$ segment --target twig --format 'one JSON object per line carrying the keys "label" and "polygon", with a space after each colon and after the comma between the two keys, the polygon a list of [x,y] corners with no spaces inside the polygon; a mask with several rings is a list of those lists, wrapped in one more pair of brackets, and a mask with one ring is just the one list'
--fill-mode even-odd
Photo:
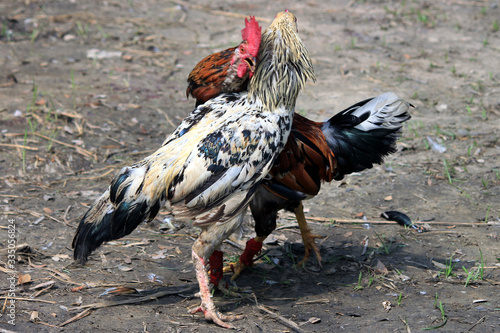
{"label": "twig", "polygon": [[0,299],[12,299],[18,301],[24,301],[39,302],[53,304],[57,304],[57,302],[45,300],[39,299],[24,298],[16,297],[0,296]]}
{"label": "twig", "polygon": [[403,319],[400,315],[399,317],[400,319],[404,324],[406,328],[407,333],[411,333],[411,330],[406,319]]}
{"label": "twig", "polygon": [[62,327],[68,324],[83,318],[87,316],[91,313],[92,309],[87,309],[73,317],[66,321],[60,324],[59,327]]}
{"label": "twig", "polygon": [[295,304],[298,305],[312,304],[321,303],[325,304],[330,303],[330,300],[328,299],[316,299],[318,300],[301,301],[296,302]]}
{"label": "twig", "polygon": [[173,127],[177,127],[172,121],[169,116],[168,113],[161,109],[157,108],[156,107],[157,112],[158,112],[164,116],[169,124]]}
{"label": "twig", "polygon": [[472,331],[477,325],[485,321],[486,317],[484,315],[483,317],[479,319],[476,323],[469,328],[468,331]]}
{"label": "twig", "polygon": [[38,133],[34,133],[32,134],[36,136],[59,144],[68,147],[75,149],[77,152],[84,156],[90,157],[96,161],[98,160],[96,154],[89,151],[83,148],[70,144],[58,140]]}
{"label": "twig", "polygon": [[38,149],[39,148],[33,147],[31,147],[22,145],[14,144],[0,143],[0,146],[10,147],[23,149],[37,151]]}
{"label": "twig", "polygon": [[227,238],[224,242],[228,244],[241,250],[244,250],[245,248],[245,247],[239,244],[228,239]]}
{"label": "twig", "polygon": [[83,306],[76,307],[67,309],[71,312],[76,311],[83,309],[97,309],[101,308],[117,306],[121,305],[134,304],[151,301],[168,295],[175,295],[183,293],[192,290],[194,287],[190,286],[182,289],[172,290],[166,290],[160,291],[150,295],[113,302],[103,302],[90,304]]}
{"label": "twig", "polygon": [[[323,217],[307,217],[307,221],[327,222],[331,223],[348,224],[363,224],[367,223],[374,224],[395,224],[397,223],[392,221],[376,220],[371,220],[349,219],[339,219]],[[499,226],[500,222],[491,221],[485,222],[458,222],[436,221],[430,221],[420,222],[416,221],[415,223],[423,223],[431,225],[437,225],[450,226],[454,225],[465,226]],[[283,218],[290,220],[296,220],[295,215],[289,214],[284,214]]]}
{"label": "twig", "polygon": [[269,310],[262,305],[257,305],[258,308],[262,311],[268,314],[273,318],[288,327],[292,329],[293,331],[301,333],[304,332],[296,323],[277,314]]}

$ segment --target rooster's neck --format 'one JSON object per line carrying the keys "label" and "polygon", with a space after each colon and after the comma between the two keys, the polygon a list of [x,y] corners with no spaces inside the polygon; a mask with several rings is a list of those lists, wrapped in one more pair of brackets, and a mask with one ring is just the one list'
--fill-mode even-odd
{"label": "rooster's neck", "polygon": [[272,26],[265,30],[262,36],[258,65],[249,85],[249,94],[250,98],[257,98],[268,110],[273,110],[280,107],[284,107],[293,112],[298,94],[305,84],[308,79],[315,81],[314,70],[308,52],[306,48],[295,31],[287,26]]}

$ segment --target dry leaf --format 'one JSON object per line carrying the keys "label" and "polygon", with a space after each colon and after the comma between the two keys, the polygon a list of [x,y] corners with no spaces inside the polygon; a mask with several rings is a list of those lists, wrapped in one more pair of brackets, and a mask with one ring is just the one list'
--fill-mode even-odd
{"label": "dry leaf", "polygon": [[36,322],[40,320],[40,319],[38,315],[38,311],[32,311],[30,315],[30,319],[28,319],[32,322]]}
{"label": "dry leaf", "polygon": [[384,274],[384,275],[389,273],[389,272],[385,265],[379,260],[377,260],[376,268],[376,272],[379,273]]}
{"label": "dry leaf", "polygon": [[116,266],[122,271],[130,271],[134,269],[131,267],[127,267],[120,264],[121,265]]}
{"label": "dry leaf", "polygon": [[441,263],[437,262],[433,260],[432,261],[432,262],[437,268],[442,269],[446,269],[447,266]]}
{"label": "dry leaf", "polygon": [[321,322],[321,319],[316,317],[313,317],[309,318],[307,322],[313,324],[315,324]]}
{"label": "dry leaf", "polygon": [[352,230],[351,232],[348,232],[343,235],[343,237],[347,238],[352,236],[353,234]]}
{"label": "dry leaf", "polygon": [[23,274],[25,275],[19,274],[18,279],[18,284],[21,285],[32,282],[31,281],[31,276],[28,274]]}
{"label": "dry leaf", "polygon": [[43,98],[42,98],[35,102],[36,105],[41,106],[45,105],[46,103],[45,99]]}
{"label": "dry leaf", "polygon": [[385,201],[389,201],[393,200],[393,197],[390,195],[384,198]]}
{"label": "dry leaf", "polygon": [[35,290],[45,288],[51,286],[55,284],[55,281],[53,280],[48,281],[43,283],[41,283],[30,288],[30,290]]}
{"label": "dry leaf", "polygon": [[108,294],[119,295],[130,294],[139,292],[134,288],[130,287],[117,287],[115,288],[110,288],[112,289],[108,290]]}

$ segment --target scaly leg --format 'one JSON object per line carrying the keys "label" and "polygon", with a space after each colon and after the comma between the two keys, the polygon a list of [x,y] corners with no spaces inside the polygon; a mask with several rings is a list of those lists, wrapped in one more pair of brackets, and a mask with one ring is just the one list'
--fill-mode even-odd
{"label": "scaly leg", "polygon": [[193,251],[192,254],[192,258],[195,265],[196,274],[200,289],[201,305],[195,309],[188,311],[193,314],[197,312],[203,312],[206,320],[211,320],[216,324],[222,327],[230,329],[236,329],[231,325],[223,321],[230,321],[240,319],[243,317],[241,316],[230,316],[224,315],[216,311],[215,305],[211,297],[211,292],[209,286],[209,278],[207,273],[206,266],[204,260]]}
{"label": "scaly leg", "polygon": [[234,281],[247,267],[251,267],[253,264],[253,260],[254,256],[260,252],[262,248],[263,242],[268,236],[256,236],[256,237],[247,241],[245,249],[241,256],[236,264],[231,264],[227,267],[224,268],[224,272],[233,271],[234,273],[230,280]]}
{"label": "scaly leg", "polygon": [[300,267],[308,261],[311,254],[311,249],[315,252],[317,260],[320,266],[322,266],[321,262],[322,260],[319,249],[316,245],[315,240],[317,238],[322,238],[325,236],[312,234],[305,217],[302,203],[300,203],[294,210],[301,234],[305,248],[305,254],[303,260],[296,265]]}

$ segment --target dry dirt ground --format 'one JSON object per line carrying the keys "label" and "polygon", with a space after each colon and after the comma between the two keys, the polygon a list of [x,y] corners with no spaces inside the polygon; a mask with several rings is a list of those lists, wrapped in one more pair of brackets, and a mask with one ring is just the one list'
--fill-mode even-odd
{"label": "dry dirt ground", "polygon": [[[234,324],[244,332],[292,332],[279,318],[291,319],[303,332],[416,332],[426,328],[449,332],[500,332],[499,270],[500,156],[500,10],[498,1],[467,0],[431,1],[306,1],[294,4],[284,1],[199,1],[46,1],[0,1],[0,104],[1,294],[0,329],[23,332],[218,332],[223,330],[185,311],[197,304],[195,275],[190,259],[190,248],[198,231],[187,222],[172,219],[174,230],[168,227],[166,211],[150,224],[141,226],[129,236],[101,247],[84,268],[72,264],[71,240],[80,218],[120,168],[150,154],[193,108],[194,102],[185,98],[186,78],[193,66],[208,54],[238,44],[244,15],[255,15],[265,29],[276,13],[286,8],[297,15],[300,35],[310,50],[318,80],[299,96],[298,112],[319,121],[352,104],[390,89],[416,106],[395,152],[385,164],[323,187],[319,196],[304,203],[313,232],[327,236],[319,242],[324,264],[321,268],[313,257],[303,269],[293,266],[305,253],[294,218],[283,212],[273,239],[265,246],[266,254],[237,281],[239,286],[250,286],[255,296],[240,298],[216,293],[214,297],[222,311],[246,315]],[[399,210],[427,229],[424,233],[381,222],[381,211]],[[109,287],[126,287],[168,294],[140,304],[141,293],[113,295]],[[9,325],[9,279],[13,274],[20,284],[15,287],[15,326]],[[8,266],[9,230],[13,229],[18,250],[14,273]],[[229,243],[224,245],[227,260],[234,259],[242,251]],[[89,310],[88,304],[118,302],[131,303]],[[252,222],[249,217],[240,245],[252,235]],[[88,58],[91,49],[99,49],[100,58]],[[428,137],[439,145],[447,151],[436,152]],[[256,301],[278,317],[259,310]]]}

